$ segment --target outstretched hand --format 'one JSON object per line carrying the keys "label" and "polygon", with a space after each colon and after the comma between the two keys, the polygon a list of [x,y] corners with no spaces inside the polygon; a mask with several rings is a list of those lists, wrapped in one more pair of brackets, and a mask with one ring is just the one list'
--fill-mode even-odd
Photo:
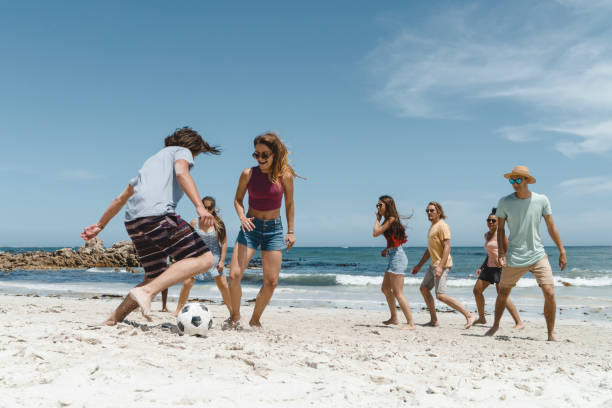
{"label": "outstretched hand", "polygon": [[98,235],[99,232],[103,229],[98,222],[87,227],[86,227],[80,235],[85,241],[87,241],[93,238]]}
{"label": "outstretched hand", "polygon": [[420,270],[421,269],[420,266],[416,265],[418,266],[413,267],[411,271],[412,276],[413,275],[416,275]]}

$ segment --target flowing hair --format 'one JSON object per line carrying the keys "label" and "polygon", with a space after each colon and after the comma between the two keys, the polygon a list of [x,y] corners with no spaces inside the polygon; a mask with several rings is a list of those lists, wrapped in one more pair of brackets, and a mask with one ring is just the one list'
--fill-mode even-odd
{"label": "flowing hair", "polygon": [[218,240],[221,245],[226,239],[226,228],[224,223],[217,213],[216,205],[216,201],[212,196],[207,196],[202,199],[203,205],[205,201],[210,201],[212,206],[215,209],[211,213],[214,218],[214,227],[217,234]]}
{"label": "flowing hair", "polygon": [[427,206],[429,206],[431,205],[435,207],[437,211],[440,215],[440,219],[446,219],[446,216],[442,207],[442,205],[437,202],[433,201],[431,202],[429,202]]}
{"label": "flowing hair", "polygon": [[273,132],[267,132],[258,136],[254,140],[254,145],[263,144],[267,146],[272,152],[274,156],[271,170],[268,176],[271,182],[277,185],[280,177],[289,175],[293,177],[299,177],[290,164],[288,158],[289,152],[284,144],[278,136]]}
{"label": "flowing hair", "polygon": [[411,216],[401,216],[398,212],[394,200],[391,196],[387,195],[383,195],[379,197],[379,200],[385,204],[385,223],[389,218],[393,217],[394,219],[390,227],[384,232],[384,236],[389,238],[394,237],[399,240],[403,241],[408,238],[405,231],[405,227],[401,220],[406,220],[411,218]]}
{"label": "flowing hair", "polygon": [[177,128],[175,132],[165,138],[164,142],[166,147],[173,146],[180,146],[189,149],[194,156],[200,153],[208,153],[218,155],[221,153],[221,149],[217,146],[210,145],[200,136],[198,132],[186,126],[182,128]]}

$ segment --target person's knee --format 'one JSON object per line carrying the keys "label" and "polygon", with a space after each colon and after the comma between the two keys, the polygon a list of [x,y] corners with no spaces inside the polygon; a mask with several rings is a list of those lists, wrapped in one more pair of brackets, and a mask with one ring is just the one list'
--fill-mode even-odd
{"label": "person's knee", "polygon": [[440,301],[444,301],[446,299],[446,295],[443,293],[437,293],[436,291],[436,299]]}
{"label": "person's knee", "polygon": [[278,279],[277,277],[274,277],[270,278],[264,278],[264,286],[266,286],[272,289],[274,289],[277,287],[278,283]]}
{"label": "person's knee", "polygon": [[483,292],[480,287],[476,286],[474,286],[473,291],[474,296],[481,296]]}
{"label": "person's knee", "polygon": [[385,295],[389,295],[392,294],[392,291],[390,287],[386,286],[382,286],[381,288],[381,292]]}
{"label": "person's knee", "polygon": [[241,284],[241,282],[243,274],[239,270],[237,271],[230,271],[229,278],[229,286],[231,287],[236,286]]}
{"label": "person's knee", "polygon": [[555,296],[554,293],[554,286],[552,285],[546,285],[542,286],[542,291],[544,296],[546,300],[553,301]]}
{"label": "person's knee", "polygon": [[193,277],[190,278],[184,281],[184,286],[190,288],[194,285],[195,282],[195,278]]}
{"label": "person's knee", "polygon": [[422,284],[420,287],[420,291],[424,296],[428,294],[430,290],[424,286]]}
{"label": "person's knee", "polygon": [[200,257],[202,265],[202,268],[206,271],[210,269],[214,264],[214,258],[211,252],[210,251],[205,254],[201,256]]}

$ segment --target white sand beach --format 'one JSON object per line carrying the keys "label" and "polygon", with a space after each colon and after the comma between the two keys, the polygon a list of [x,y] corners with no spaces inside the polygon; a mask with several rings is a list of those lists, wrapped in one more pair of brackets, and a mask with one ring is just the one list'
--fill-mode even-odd
{"label": "white sand beach", "polygon": [[[612,326],[606,323],[570,324],[559,319],[557,332],[561,342],[547,343],[544,319],[528,320],[526,329],[513,332],[509,318],[505,315],[499,335],[493,338],[482,337],[488,326],[463,330],[464,319],[456,313],[441,313],[441,328],[419,327],[413,332],[384,327],[379,322],[388,317],[383,312],[341,309],[306,309],[269,307],[263,317],[264,330],[221,331],[221,322],[227,316],[223,305],[209,306],[215,315],[213,328],[206,338],[178,335],[160,325],[175,322],[171,315],[159,312],[160,304],[155,302],[153,323],[146,323],[138,313],[131,314],[128,321],[113,327],[95,326],[119,303],[119,299],[85,299],[1,295],[0,308],[1,407],[174,407],[197,406],[226,407],[262,406],[283,407],[323,406],[522,407],[612,407]],[[414,313],[417,324],[427,322],[428,313]],[[244,316],[249,316],[251,307],[244,307]]]}

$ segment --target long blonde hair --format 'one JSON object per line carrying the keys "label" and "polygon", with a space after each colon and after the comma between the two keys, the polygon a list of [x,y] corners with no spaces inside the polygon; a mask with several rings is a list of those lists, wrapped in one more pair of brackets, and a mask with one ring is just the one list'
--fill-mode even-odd
{"label": "long blonde hair", "polygon": [[273,153],[274,157],[271,170],[268,176],[272,183],[277,184],[280,177],[289,175],[293,177],[299,177],[290,164],[288,158],[289,152],[284,144],[278,136],[273,132],[267,132],[258,136],[254,140],[254,145],[263,144],[267,146]]}

